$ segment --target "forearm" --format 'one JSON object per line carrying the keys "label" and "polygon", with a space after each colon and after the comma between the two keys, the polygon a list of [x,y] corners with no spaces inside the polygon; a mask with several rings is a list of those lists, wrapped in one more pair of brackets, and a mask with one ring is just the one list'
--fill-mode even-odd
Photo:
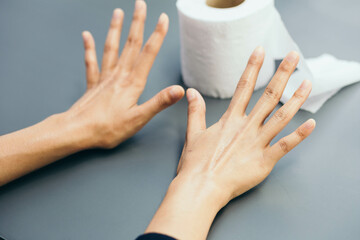
{"label": "forearm", "polygon": [[225,203],[219,196],[219,191],[213,186],[197,179],[182,179],[177,177],[172,182],[163,201],[146,230],[146,233],[154,232],[171,236],[177,239],[190,239],[194,240],[199,239],[206,239],[208,233],[211,225],[218,211],[222,208]]}
{"label": "forearm", "polygon": [[33,126],[0,137],[0,186],[5,184],[28,173],[69,155],[90,147],[89,131],[75,121],[73,121],[65,113],[52,116]]}

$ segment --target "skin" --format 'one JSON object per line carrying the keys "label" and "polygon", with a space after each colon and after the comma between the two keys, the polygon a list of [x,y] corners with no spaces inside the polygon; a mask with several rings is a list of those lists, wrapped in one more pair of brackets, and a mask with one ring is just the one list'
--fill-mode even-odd
{"label": "skin", "polygon": [[305,80],[289,101],[285,104],[265,123],[265,121],[278,103],[289,78],[295,69],[300,57],[296,52],[291,52],[284,60],[263,94],[248,116],[245,112],[253,91],[258,74],[264,60],[264,51],[263,47],[258,47],[253,53],[249,60],[248,65],[239,82],[233,98],[228,109],[218,122],[207,129],[205,118],[205,102],[199,93],[194,89],[187,89],[188,109],[188,124],[185,144],[178,167],[177,175],[170,185],[163,201],[146,230],[147,233],[153,232],[162,233],[180,239],[206,239],[211,224],[218,211],[231,200],[259,184],[267,177],[280,159],[311,134],[315,126],[315,121],[311,119],[306,122],[291,134],[283,138],[271,146],[270,141],[289,123],[311,92],[311,82]]}
{"label": "skin", "polygon": [[136,0],[132,24],[127,41],[119,58],[119,44],[124,15],[122,9],[115,9],[113,15],[105,44],[103,58],[100,71],[98,66],[94,39],[88,31],[83,32],[87,83],[87,91],[70,109],[65,112],[51,116],[36,125],[0,137],[0,186],[5,184],[28,173],[69,155],[85,149],[94,148],[113,148],[136,133],[159,112],[175,103],[183,97],[185,91],[179,86],[172,86],[163,90],[146,102],[140,105],[136,104],[144,89],[149,72],[158,53],[168,30],[169,20],[166,14],[161,15],[153,33],[142,49],[143,41],[144,25],[146,17],[146,5],[144,1]]}
{"label": "skin", "polygon": [[[310,135],[315,127],[315,121],[310,119],[291,134],[270,147],[270,142],[290,121],[310,94],[312,84],[308,81],[304,81],[292,98],[265,123],[265,121],[278,103],[288,80],[299,60],[298,53],[292,52],[286,57],[260,99],[249,115],[245,113],[264,59],[264,50],[260,47],[255,50],[239,83],[229,107],[220,120],[207,129],[205,118],[205,101],[195,89],[188,89],[187,98],[189,103],[188,114],[188,125],[185,144],[175,179],[171,183],[164,199],[146,231],[162,233],[181,239],[205,239],[214,218],[219,210],[231,200],[259,184],[268,176],[277,162],[297,145]],[[89,148],[113,148],[136,133],[159,112],[181,99],[185,91],[179,86],[173,86],[163,90],[144,104],[138,106],[137,101],[145,86],[147,77],[168,29],[168,19],[165,13],[161,15],[155,31],[142,50],[144,25],[146,14],[146,4],[141,0],[137,0],[132,24],[128,40],[120,57],[118,57],[119,42],[124,13],[119,9],[115,9],[105,45],[104,54],[100,72],[97,61],[94,40],[89,32],[83,32],[87,81],[87,91],[68,111],[54,115],[31,127],[0,137],[0,186],[21,176],[71,154]]]}

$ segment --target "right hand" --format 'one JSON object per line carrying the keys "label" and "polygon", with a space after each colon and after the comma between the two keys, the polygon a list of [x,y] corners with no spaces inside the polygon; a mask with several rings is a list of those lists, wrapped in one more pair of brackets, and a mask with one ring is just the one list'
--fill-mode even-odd
{"label": "right hand", "polygon": [[218,122],[208,128],[206,127],[205,112],[205,102],[199,93],[194,89],[187,89],[188,109],[188,123],[186,139],[181,158],[179,162],[177,175],[170,185],[167,193],[159,209],[145,232],[160,232],[181,239],[205,239],[212,222],[218,211],[232,199],[242,194],[262,182],[270,173],[277,162],[297,145],[310,135],[315,127],[315,120],[309,120],[292,133],[271,146],[270,143],[291,120],[308,97],[311,90],[311,83],[305,80],[289,101],[285,104],[265,123],[265,121],[278,103],[287,83],[299,60],[299,55],[293,52],[288,55],[282,63],[260,99],[248,116],[245,112],[255,86],[256,80],[264,59],[264,50],[260,47],[254,51],[239,82],[233,98],[228,109]]}
{"label": "right hand", "polygon": [[274,77],[266,88],[264,93],[250,114],[246,115],[245,111],[255,86],[256,80],[264,59],[264,49],[260,47],[255,50],[241,79],[238,84],[235,94],[228,109],[219,121],[210,128],[206,128],[205,113],[205,104],[203,98],[194,88],[187,91],[187,97],[189,102],[187,135],[185,144],[178,168],[178,178],[198,179],[207,184],[211,184],[217,188],[224,204],[259,184],[268,176],[277,162],[297,145],[310,135],[315,126],[315,120],[309,120],[288,136],[283,138],[270,147],[270,143],[291,120],[311,93],[311,82],[306,79],[287,103],[283,106],[265,123],[265,121],[278,103],[286,86],[288,80],[295,69],[300,57],[296,52],[292,52],[284,59]]}

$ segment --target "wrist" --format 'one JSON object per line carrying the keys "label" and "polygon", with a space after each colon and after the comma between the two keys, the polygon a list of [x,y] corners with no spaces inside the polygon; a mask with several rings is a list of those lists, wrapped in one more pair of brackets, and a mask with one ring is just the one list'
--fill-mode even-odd
{"label": "wrist", "polygon": [[199,205],[205,205],[211,209],[217,212],[228,203],[229,199],[222,189],[211,179],[208,177],[197,174],[195,176],[188,174],[180,174],[174,178],[170,185],[168,189],[167,194],[177,194],[186,195],[192,202],[197,201]]}
{"label": "wrist", "polygon": [[81,142],[84,149],[92,148],[96,148],[111,149],[117,146],[123,139],[117,135],[115,130],[112,124],[108,122],[106,118],[102,117],[97,117],[91,114],[87,114],[81,111],[77,108],[71,108],[64,113],[58,114],[69,127],[73,131],[75,132],[78,137],[78,141]]}
{"label": "wrist", "polygon": [[146,230],[147,233],[154,232],[168,235],[178,239],[206,239],[207,234],[214,219],[219,210],[226,204],[221,195],[221,191],[214,185],[207,181],[198,177],[194,177],[182,175],[178,175],[171,183],[163,201],[151,222]]}
{"label": "wrist", "polygon": [[78,118],[68,112],[62,112],[64,113],[55,114],[44,120],[47,121],[60,131],[59,137],[65,140],[64,144],[70,148],[73,153],[87,149],[96,147],[96,140],[94,132],[89,124],[84,123]]}

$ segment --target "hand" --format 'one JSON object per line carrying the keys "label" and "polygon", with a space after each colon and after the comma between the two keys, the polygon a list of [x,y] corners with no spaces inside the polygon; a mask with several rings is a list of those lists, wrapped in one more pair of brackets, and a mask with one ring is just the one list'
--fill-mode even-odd
{"label": "hand", "polygon": [[200,94],[195,89],[188,89],[187,96],[189,102],[187,135],[185,145],[178,168],[179,177],[194,176],[204,178],[204,182],[211,182],[221,190],[220,194],[224,200],[224,204],[259,184],[268,176],[277,162],[311,133],[315,126],[314,120],[309,120],[290,135],[280,140],[271,147],[270,143],[291,120],[311,93],[311,81],[305,80],[289,101],[282,107],[265,123],[266,118],[270,115],[279,101],[287,83],[299,60],[299,56],[294,52],[290,53],[282,63],[274,77],[267,87],[264,93],[250,114],[246,115],[245,111],[253,91],[258,74],[264,59],[263,48],[258,48],[251,57],[248,65],[238,85],[234,96],[228,109],[219,121],[206,130],[205,111],[205,104]]}
{"label": "hand", "polygon": [[85,49],[85,56],[87,83],[87,91],[68,111],[51,116],[36,125],[0,137],[0,186],[5,184],[28,173],[81,150],[98,147],[103,148],[112,148],[132,136],[138,131],[159,112],[181,99],[184,94],[183,88],[179,86],[168,87],[143,104],[138,106],[137,102],[145,86],[147,77],[157,54],[167,33],[169,20],[166,14],[162,14],[154,32],[142,50],[144,26],[146,15],[146,5],[144,1],[137,0],[133,20],[127,41],[120,57],[118,55],[120,36],[124,13],[119,9],[115,9],[105,45],[101,71],[98,68],[94,39],[88,31],[83,33]]}
{"label": "hand", "polygon": [[85,57],[87,81],[87,91],[83,97],[75,103],[67,113],[68,117],[85,126],[93,133],[92,142],[88,145],[91,147],[112,148],[132,136],[138,131],[159,112],[180,100],[184,94],[184,90],[179,86],[173,86],[163,90],[150,100],[139,106],[137,102],[144,89],[147,78],[156,56],[159,51],[168,29],[169,21],[167,15],[163,13],[160,17],[155,30],[141,51],[143,40],[144,24],[146,16],[146,3],[141,0],[137,0],[135,6],[135,10],[129,35],[127,41],[120,57],[118,57],[118,53],[121,30],[124,16],[123,11],[119,9],[115,9],[105,44],[103,59],[101,67],[101,72],[99,72],[95,48],[95,43],[93,38],[89,32],[84,32],[83,35],[85,50]]}
{"label": "hand", "polygon": [[[178,168],[178,174],[170,186],[164,201],[147,230],[148,231],[162,232],[181,239],[204,239],[217,212],[231,200],[259,184],[268,176],[277,162],[311,133],[315,126],[315,120],[309,120],[301,126],[293,133],[270,146],[270,142],[285,127],[298,111],[309,95],[311,90],[311,83],[305,80],[289,101],[284,105],[265,123],[265,121],[278,103],[287,83],[299,60],[298,53],[292,52],[285,58],[262,96],[248,116],[245,112],[254,88],[256,80],[264,59],[264,50],[260,46],[253,53],[241,78],[229,107],[220,120],[210,128],[206,128],[205,113],[205,102],[199,93],[193,89],[188,89],[187,98],[189,103],[188,114],[188,125],[185,144]],[[175,226],[184,226],[178,230]]]}

